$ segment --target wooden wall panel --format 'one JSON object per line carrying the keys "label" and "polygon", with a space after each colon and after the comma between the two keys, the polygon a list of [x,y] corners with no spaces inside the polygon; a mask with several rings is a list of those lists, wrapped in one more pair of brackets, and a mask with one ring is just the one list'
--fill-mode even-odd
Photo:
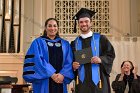
{"label": "wooden wall panel", "polygon": [[6,76],[17,77],[18,79],[18,84],[23,84],[22,74],[23,70],[23,55],[19,54],[0,54],[0,76]]}

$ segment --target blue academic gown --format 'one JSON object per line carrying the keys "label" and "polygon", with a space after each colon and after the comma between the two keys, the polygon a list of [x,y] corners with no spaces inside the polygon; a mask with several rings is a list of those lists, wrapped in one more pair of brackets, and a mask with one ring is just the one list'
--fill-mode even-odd
{"label": "blue academic gown", "polygon": [[[34,93],[49,93],[49,79],[56,71],[56,69],[50,64],[49,60],[48,47],[46,43],[47,38],[38,37],[40,38],[35,39],[32,43],[25,57],[24,65],[23,70],[23,77],[26,82],[28,82],[32,83]],[[72,59],[73,57],[71,48],[69,42],[59,37],[56,41],[59,40],[61,40],[63,56],[62,68],[59,73],[63,75],[64,76],[63,87],[63,93],[68,93],[67,90],[67,86],[65,85],[69,84],[74,77],[72,67]],[[52,40],[52,42],[55,42],[55,40]]]}

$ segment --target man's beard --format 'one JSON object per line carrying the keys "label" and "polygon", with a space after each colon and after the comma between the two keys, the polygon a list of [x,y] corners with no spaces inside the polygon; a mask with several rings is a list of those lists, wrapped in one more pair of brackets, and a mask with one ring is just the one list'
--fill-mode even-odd
{"label": "man's beard", "polygon": [[89,31],[91,27],[87,27],[85,28],[84,28],[79,29],[83,32],[88,32]]}

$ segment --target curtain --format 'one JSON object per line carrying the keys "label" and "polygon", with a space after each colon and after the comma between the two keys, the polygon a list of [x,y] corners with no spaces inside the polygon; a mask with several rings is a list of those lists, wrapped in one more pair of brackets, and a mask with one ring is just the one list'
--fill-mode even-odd
{"label": "curtain", "polygon": [[[138,73],[136,74],[140,75],[140,67],[139,69],[140,65],[139,63],[140,57],[140,37],[117,37],[119,38],[115,37],[113,37],[109,38],[110,41],[114,47],[116,55],[116,57],[114,61],[112,71],[110,75],[110,85],[114,79],[115,80],[116,75],[121,72],[120,67],[121,67],[121,63],[126,60],[129,60],[133,62],[134,66],[137,66],[138,68]],[[113,93],[113,91],[111,92]]]}

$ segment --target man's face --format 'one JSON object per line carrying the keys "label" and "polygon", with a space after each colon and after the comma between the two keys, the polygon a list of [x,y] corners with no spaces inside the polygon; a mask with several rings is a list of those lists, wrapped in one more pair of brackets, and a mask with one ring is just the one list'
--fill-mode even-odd
{"label": "man's face", "polygon": [[89,32],[91,27],[91,23],[90,18],[86,17],[82,17],[84,18],[80,18],[78,22],[79,22],[79,27],[81,31],[82,34],[85,34]]}

